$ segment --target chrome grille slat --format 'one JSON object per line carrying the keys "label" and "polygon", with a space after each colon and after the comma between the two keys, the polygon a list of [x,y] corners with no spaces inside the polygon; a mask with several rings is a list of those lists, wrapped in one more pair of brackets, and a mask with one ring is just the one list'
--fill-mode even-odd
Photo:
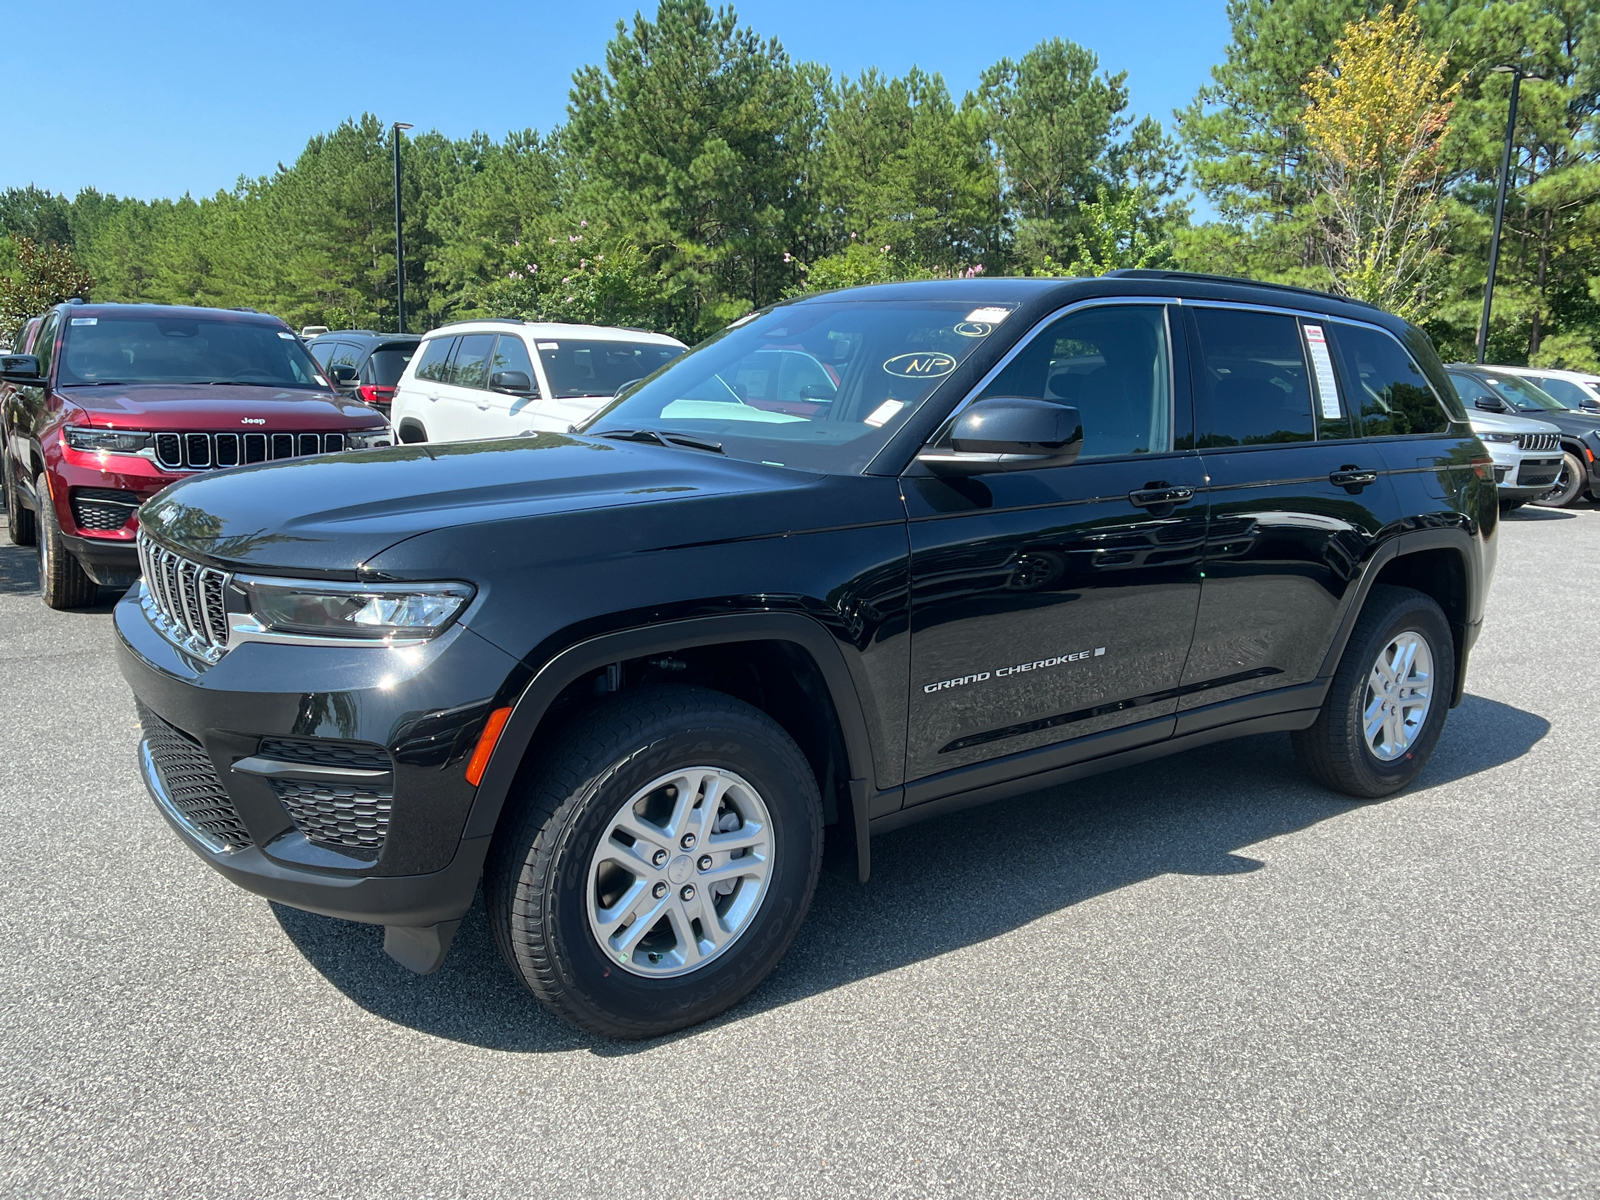
{"label": "chrome grille slat", "polygon": [[1553,451],[1559,447],[1559,434],[1553,433],[1542,433],[1538,434],[1521,434],[1517,436],[1517,443],[1519,448],[1525,451]]}
{"label": "chrome grille slat", "polygon": [[228,572],[193,561],[157,545],[141,528],[136,544],[144,583],[140,601],[152,623],[173,643],[209,662],[216,662],[227,648],[229,637],[225,597],[232,578]]}

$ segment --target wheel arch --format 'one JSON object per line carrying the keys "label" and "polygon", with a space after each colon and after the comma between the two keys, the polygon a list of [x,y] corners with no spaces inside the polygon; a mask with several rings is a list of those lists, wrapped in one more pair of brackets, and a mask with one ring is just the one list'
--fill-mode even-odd
{"label": "wheel arch", "polygon": [[396,433],[402,444],[413,444],[424,443],[428,441],[427,429],[420,420],[414,417],[407,416],[401,418],[396,428]]}
{"label": "wheel arch", "polygon": [[535,761],[540,737],[595,685],[621,685],[627,666],[685,655],[698,662],[732,657],[768,682],[792,682],[795,690],[763,704],[732,689],[721,689],[754,703],[788,731],[812,765],[826,806],[837,814],[837,822],[855,857],[858,877],[865,883],[871,868],[868,829],[872,760],[868,729],[853,679],[838,644],[820,624],[799,614],[763,613],[697,618],[608,633],[578,642],[542,664],[519,694],[488,763],[463,833],[463,839],[492,837],[521,771]]}
{"label": "wheel arch", "polygon": [[1343,655],[1356,622],[1374,587],[1383,584],[1408,587],[1429,596],[1440,605],[1450,626],[1455,650],[1456,672],[1450,707],[1458,706],[1464,694],[1465,668],[1471,644],[1470,627],[1480,606],[1482,581],[1476,568],[1470,531],[1446,528],[1414,531],[1396,536],[1370,561],[1356,596],[1346,612],[1318,675],[1331,677]]}

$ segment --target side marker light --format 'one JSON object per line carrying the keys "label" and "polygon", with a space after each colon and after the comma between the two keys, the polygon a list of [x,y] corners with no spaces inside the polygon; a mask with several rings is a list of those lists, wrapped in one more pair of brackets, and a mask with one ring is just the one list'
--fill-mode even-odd
{"label": "side marker light", "polygon": [[509,706],[496,709],[491,713],[479,738],[465,772],[467,781],[475,787],[479,785],[494,749],[513,710]]}

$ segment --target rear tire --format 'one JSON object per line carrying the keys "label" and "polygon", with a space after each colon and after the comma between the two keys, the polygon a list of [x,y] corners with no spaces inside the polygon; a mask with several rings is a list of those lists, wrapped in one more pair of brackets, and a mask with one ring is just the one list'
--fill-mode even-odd
{"label": "rear tire", "polygon": [[768,974],[791,943],[813,899],[822,853],[822,808],[811,768],[791,737],[766,714],[725,694],[691,687],[661,687],[623,693],[586,712],[543,741],[551,754],[511,802],[486,865],[485,889],[491,927],[503,957],[537,998],[569,1023],[605,1037],[640,1038],[660,1035],[709,1019],[740,1000]]}
{"label": "rear tire", "polygon": [[[1324,786],[1360,799],[1375,801],[1409,785],[1429,759],[1442,730],[1453,693],[1456,667],[1452,634],[1442,610],[1432,598],[1412,589],[1385,585],[1374,587],[1355,626],[1316,723],[1291,735],[1297,758],[1303,769]],[[1410,644],[1405,670],[1396,666]],[[1426,688],[1425,707],[1418,704],[1421,689]],[[1424,673],[1415,673],[1418,665],[1432,664]]]}
{"label": "rear tire", "polygon": [[51,502],[46,477],[41,473],[36,480],[35,493],[39,503],[38,555],[41,595],[46,606],[60,611],[93,605],[98,596],[98,587],[64,545],[62,533]]}
{"label": "rear tire", "polygon": [[1557,508],[1568,507],[1583,495],[1587,480],[1587,469],[1582,459],[1571,451],[1564,451],[1562,467],[1551,490],[1531,503],[1542,507]]}
{"label": "rear tire", "polygon": [[36,514],[23,505],[17,490],[9,457],[0,450],[0,488],[3,492],[3,501],[8,523],[8,533],[13,544],[20,546],[33,546],[37,539]]}

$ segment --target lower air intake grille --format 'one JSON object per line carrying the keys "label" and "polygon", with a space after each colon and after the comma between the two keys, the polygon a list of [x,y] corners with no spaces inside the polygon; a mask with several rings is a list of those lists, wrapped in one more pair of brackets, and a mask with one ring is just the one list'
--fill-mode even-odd
{"label": "lower air intake grille", "polygon": [[80,488],[72,491],[72,508],[74,520],[80,529],[106,532],[120,530],[126,525],[138,507],[139,500],[135,493],[121,490]]}
{"label": "lower air intake grille", "polygon": [[181,820],[202,835],[202,840],[222,843],[224,849],[235,850],[252,846],[252,840],[222,784],[210,757],[196,740],[168,724],[141,704],[138,709],[142,727],[144,743],[162,787]]}
{"label": "lower air intake grille", "polygon": [[382,746],[369,743],[344,743],[331,741],[278,738],[266,738],[260,744],[258,754],[263,757],[278,760],[357,770],[393,770],[393,763],[388,753]]}
{"label": "lower air intake grille", "polygon": [[381,849],[387,833],[392,806],[392,795],[365,788],[277,779],[270,783],[283,806],[308,841],[375,854]]}

